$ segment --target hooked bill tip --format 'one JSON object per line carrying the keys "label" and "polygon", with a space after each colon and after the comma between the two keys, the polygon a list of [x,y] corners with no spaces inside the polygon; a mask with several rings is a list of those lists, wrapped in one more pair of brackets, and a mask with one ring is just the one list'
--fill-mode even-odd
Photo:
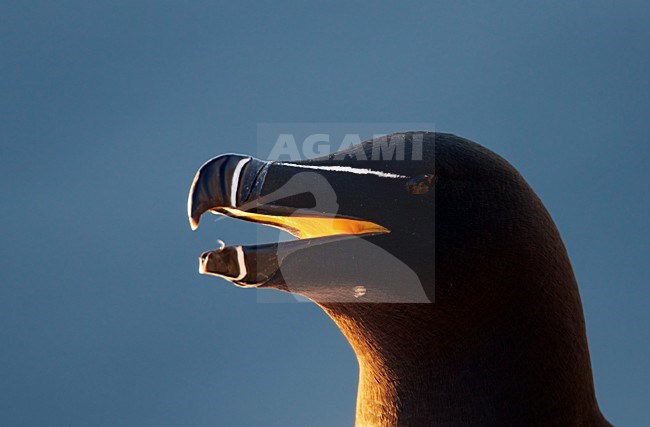
{"label": "hooked bill tip", "polygon": [[192,218],[194,217],[189,217],[189,221],[190,225],[192,231],[194,231],[199,227],[199,223],[198,219]]}

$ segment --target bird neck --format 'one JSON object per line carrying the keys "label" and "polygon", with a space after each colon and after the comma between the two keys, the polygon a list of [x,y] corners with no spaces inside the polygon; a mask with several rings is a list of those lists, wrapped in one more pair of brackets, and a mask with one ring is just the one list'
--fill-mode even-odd
{"label": "bird neck", "polygon": [[[356,427],[421,426],[472,424],[526,425],[533,423],[549,425],[608,425],[600,413],[596,402],[583,324],[570,325],[553,318],[544,318],[510,310],[507,316],[489,320],[479,327],[456,321],[443,322],[434,309],[435,304],[358,305],[354,307],[325,308],[350,342],[357,356],[360,368],[356,416]],[[421,323],[441,326],[434,330],[412,327]]]}

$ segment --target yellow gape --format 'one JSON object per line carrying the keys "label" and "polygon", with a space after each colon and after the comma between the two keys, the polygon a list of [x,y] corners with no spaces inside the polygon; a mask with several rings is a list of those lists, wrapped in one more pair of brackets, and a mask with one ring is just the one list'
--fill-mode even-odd
{"label": "yellow gape", "polygon": [[388,229],[372,222],[342,218],[310,216],[278,216],[254,213],[247,212],[232,208],[221,208],[230,215],[234,217],[276,227],[286,231],[300,239],[340,235],[355,235],[371,233],[389,233]]}

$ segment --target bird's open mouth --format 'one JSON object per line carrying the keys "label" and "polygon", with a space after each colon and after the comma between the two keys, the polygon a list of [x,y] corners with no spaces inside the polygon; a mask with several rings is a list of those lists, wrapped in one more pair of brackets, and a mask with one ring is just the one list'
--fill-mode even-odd
{"label": "bird's open mouth", "polygon": [[319,244],[327,243],[355,236],[359,237],[390,232],[385,228],[372,222],[347,218],[310,215],[305,214],[288,216],[263,214],[243,211],[231,208],[220,208],[211,212],[282,229],[298,239],[285,242],[240,246],[227,246],[205,252],[199,257],[199,269],[200,273],[220,276],[244,286],[256,286],[262,283],[278,270],[281,259],[288,254],[297,250]]}
{"label": "bird's open mouth", "polygon": [[303,239],[342,235],[357,235],[373,233],[387,232],[387,229],[377,224],[368,221],[339,217],[313,215],[302,215],[284,216],[264,214],[243,211],[232,208],[223,208],[223,211],[229,216],[245,220],[276,227],[288,232],[299,239]]}
{"label": "bird's open mouth", "polygon": [[[388,233],[388,228],[370,221],[314,210],[297,205],[278,205],[264,198],[261,191],[268,164],[249,157],[229,155],[216,158],[207,163],[199,170],[190,190],[188,202],[188,212],[191,228],[196,229],[203,214],[209,212],[282,229],[298,239],[291,241],[241,246],[227,246],[205,252],[199,258],[199,273],[221,276],[242,286],[258,286],[268,280],[270,276],[277,273],[283,258],[295,251],[316,245],[357,237]],[[295,191],[289,190],[288,196],[294,196]],[[286,201],[287,194],[281,194]]]}

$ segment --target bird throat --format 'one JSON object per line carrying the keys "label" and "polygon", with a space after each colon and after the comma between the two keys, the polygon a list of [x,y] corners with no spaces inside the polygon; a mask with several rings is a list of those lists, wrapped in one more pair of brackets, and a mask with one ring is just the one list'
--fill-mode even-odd
{"label": "bird throat", "polygon": [[[547,425],[608,425],[600,413],[595,398],[589,360],[581,346],[559,341],[550,336],[538,336],[535,343],[520,333],[517,321],[488,325],[478,336],[463,323],[445,325],[442,329],[410,327],[406,319],[427,325],[437,321],[433,304],[340,304],[322,306],[347,338],[356,354],[359,365],[359,380],[356,411],[356,427],[424,426],[485,424],[504,425],[528,425],[537,422]],[[532,334],[550,330],[546,325],[530,324]]]}

